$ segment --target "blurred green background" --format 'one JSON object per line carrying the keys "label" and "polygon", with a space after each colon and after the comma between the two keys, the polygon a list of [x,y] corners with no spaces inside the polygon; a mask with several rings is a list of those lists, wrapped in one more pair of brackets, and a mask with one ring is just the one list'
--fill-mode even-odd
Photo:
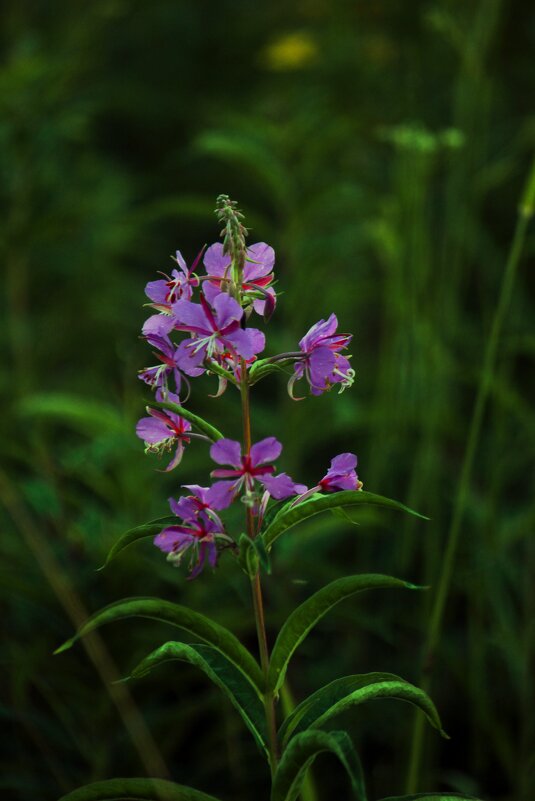
{"label": "blurred green background", "polygon": [[[228,192],[246,212],[252,242],[265,240],[276,248],[280,301],[270,329],[270,352],[291,349],[314,321],[336,310],[342,331],[354,332],[352,351],[357,380],[351,391],[293,404],[279,378],[260,384],[253,396],[255,438],[274,433],[285,443],[280,468],[312,484],[340,450],[356,451],[365,488],[406,502],[431,518],[430,523],[383,512],[358,512],[358,527],[336,517],[319,517],[288,535],[278,549],[266,591],[270,635],[298,602],[327,581],[352,572],[384,572],[433,586],[427,594],[378,594],[345,603],[304,643],[290,669],[290,686],[297,700],[341,674],[387,670],[419,683],[423,645],[443,558],[483,359],[535,140],[533,65],[535,14],[521,0],[360,0],[218,0],[95,0],[91,3],[8,0],[3,7],[0,95],[1,242],[4,285],[1,301],[1,592],[3,628],[1,714],[9,735],[3,740],[0,787],[6,799],[50,799],[91,780],[153,771],[235,801],[268,798],[265,767],[232,707],[194,670],[175,664],[129,687],[110,683],[174,632],[151,621],[134,621],[104,629],[88,644],[53,658],[52,652],[86,613],[127,595],[160,595],[212,614],[255,648],[247,581],[228,558],[215,573],[190,584],[146,542],[130,550],[107,571],[95,573],[112,543],[124,529],[166,513],[166,500],[184,482],[206,483],[207,453],[193,445],[177,472],[159,475],[133,430],[147,394],[135,372],[150,363],[149,350],[139,339],[145,283],[173,266],[169,258],[178,247],[188,260],[219,235],[213,211],[216,195]],[[535,245],[531,229],[503,331],[469,489],[443,632],[435,658],[432,691],[451,741],[426,732],[422,788],[468,791],[491,801],[535,799],[535,569],[533,479],[535,416],[529,397],[534,342],[527,270]],[[409,706],[381,701],[343,718],[362,755],[371,797],[403,793],[414,713]],[[240,436],[237,398],[231,390],[215,401],[213,383],[195,383],[191,406],[231,436]],[[321,799],[344,798],[344,777],[329,763],[315,774]]]}

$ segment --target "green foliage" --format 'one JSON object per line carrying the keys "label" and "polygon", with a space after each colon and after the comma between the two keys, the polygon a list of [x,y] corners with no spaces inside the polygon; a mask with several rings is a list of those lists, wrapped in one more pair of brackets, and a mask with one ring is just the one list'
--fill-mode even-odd
{"label": "green foliage", "polygon": [[426,693],[397,676],[387,673],[370,673],[339,678],[318,690],[299,704],[285,720],[279,731],[283,746],[291,738],[301,731],[321,727],[333,717],[350,707],[369,701],[385,698],[405,701],[419,708],[426,716],[429,722],[444,735],[436,708]]}
{"label": "green foliage", "polygon": [[274,777],[271,795],[271,801],[295,801],[300,795],[307,771],[318,756],[326,752],[334,754],[342,764],[348,775],[351,784],[352,796],[356,801],[366,801],[365,785],[360,762],[349,737],[345,732],[336,732],[306,731],[295,736],[284,751],[279,765]]}
{"label": "green foliage", "polygon": [[[208,613],[254,647],[255,629],[240,608],[249,584],[222,565],[215,576],[187,585],[144,548],[95,577],[117,534],[159,516],[181,483],[201,479],[205,450],[189,448],[182,466],[170,476],[153,475],[133,431],[144,409],[137,373],[147,355],[138,343],[145,282],[174,265],[167,257],[179,247],[190,264],[201,243],[214,241],[213,198],[223,190],[240,199],[254,238],[274,244],[281,289],[274,350],[289,351],[314,321],[336,309],[342,330],[354,333],[355,391],[292,403],[284,393],[284,375],[254,386],[255,436],[277,433],[285,447],[280,467],[312,486],[338,449],[356,450],[365,487],[398,498],[432,518],[431,525],[366,504],[347,508],[358,529],[340,516],[311,516],[278,543],[269,590],[268,641],[293,610],[305,581],[316,588],[345,573],[379,569],[432,587],[396,616],[388,603],[359,604],[357,638],[353,604],[332,618],[327,638],[310,639],[313,656],[292,688],[298,703],[332,678],[334,645],[341,674],[383,666],[414,678],[442,564],[472,411],[521,191],[533,150],[533,29],[522,0],[426,0],[418,4],[323,2],[237,4],[224,0],[206,12],[205,4],[169,0],[24,3],[7,0],[0,72],[0,248],[2,258],[0,416],[2,610],[5,630],[2,715],[12,730],[2,742],[1,785],[7,798],[51,801],[89,778],[139,775],[141,762],[128,723],[116,714],[105,688],[81,648],[52,661],[51,650],[72,632],[71,616],[85,598],[95,610],[130,591],[163,596]],[[426,736],[423,787],[445,787],[440,796],[533,801],[533,637],[528,623],[535,617],[532,460],[535,426],[529,378],[535,347],[527,272],[521,269],[506,316],[465,510],[443,635],[435,655],[436,700],[453,743]],[[241,720],[212,694],[196,692],[195,671],[184,671],[180,709],[148,682],[136,686],[134,699],[174,776],[236,801],[251,801],[265,777],[265,766],[239,731]],[[388,796],[404,787],[409,752],[406,724],[384,726],[382,705],[369,705],[367,765],[374,778],[374,797]],[[230,388],[217,401],[197,396],[199,414],[233,438],[240,436]],[[318,800],[346,796],[334,770],[316,773]],[[129,645],[142,655],[155,646],[149,624],[129,631]],[[109,637],[107,655],[121,664],[125,639]],[[529,229],[522,266],[534,257],[533,228]],[[497,686],[508,704],[495,705]],[[389,721],[405,710],[390,706]],[[71,585],[65,601],[56,590]]]}
{"label": "green foliage", "polygon": [[197,790],[168,781],[160,779],[126,778],[124,779],[114,779],[92,783],[64,795],[58,801],[217,801],[214,796],[208,795]]}
{"label": "green foliage", "polygon": [[58,648],[54,653],[59,654],[70,648],[83,636],[103,625],[132,617],[138,617],[161,621],[179,627],[210,645],[218,651],[246,676],[260,694],[263,682],[263,678],[258,663],[230,631],[204,615],[187,607],[156,598],[128,598],[112,604],[92,615],[73,637]]}
{"label": "green foliage", "polygon": [[360,490],[338,492],[325,496],[317,496],[296,505],[291,501],[282,508],[262,534],[266,548],[270,549],[275,541],[284,533],[297,524],[327,510],[353,508],[362,504],[383,507],[405,512],[423,519],[428,519],[404,505],[398,502],[373,493]]}
{"label": "green foliage", "polygon": [[264,708],[259,699],[258,693],[240,671],[216,649],[210,646],[201,644],[188,644],[177,642],[168,642],[150,654],[132,670],[129,678],[139,678],[149,673],[152,669],[170,661],[180,661],[189,663],[199,668],[224,692],[243,719],[260,749],[267,755],[267,736],[265,724]]}
{"label": "green foliage", "polygon": [[100,569],[103,569],[124,550],[138,541],[149,537],[153,537],[161,531],[163,527],[176,523],[176,516],[169,515],[156,519],[144,524],[139,525],[123,533],[110,549],[105,562]]}
{"label": "green foliage", "polygon": [[271,656],[268,678],[268,687],[275,692],[279,690],[284,681],[289,662],[296,649],[322,617],[339,603],[355,594],[366,590],[390,588],[420,589],[414,585],[396,578],[375,574],[362,574],[335,580],[315,593],[289,615],[281,629],[274,644]]}

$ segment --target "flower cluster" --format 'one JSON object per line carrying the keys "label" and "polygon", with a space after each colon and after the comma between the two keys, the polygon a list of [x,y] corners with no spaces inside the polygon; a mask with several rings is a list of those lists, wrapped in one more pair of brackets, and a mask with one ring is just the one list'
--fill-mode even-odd
{"label": "flower cluster", "polygon": [[[266,344],[264,332],[247,324],[254,313],[267,322],[277,306],[273,271],[275,260],[273,248],[262,242],[245,247],[246,230],[239,221],[241,215],[228,198],[217,214],[224,223],[225,240],[200,252],[190,268],[177,250],[173,272],[147,284],[145,290],[152,313],[143,326],[142,335],[151,348],[155,363],[139,372],[139,378],[155,392],[155,404],[147,406],[147,416],[138,421],[136,431],[149,453],[172,455],[165,471],[178,467],[185,450],[195,438],[211,441],[207,434],[192,431],[196,419],[183,408],[190,394],[190,379],[206,374],[219,376],[219,396],[230,384],[248,393],[256,363]],[[211,442],[210,455],[216,466],[210,475],[215,480],[210,487],[184,485],[190,494],[169,502],[178,522],[164,529],[155,539],[155,543],[176,566],[188,555],[191,577],[196,577],[206,564],[214,567],[221,549],[237,547],[227,532],[219,514],[239,498],[248,507],[259,531],[269,502],[292,499],[292,503],[304,502],[314,494],[362,488],[355,471],[356,456],[345,453],[333,459],[328,473],[311,489],[295,481],[285,472],[276,473],[275,463],[281,455],[282,444],[272,435],[243,449],[239,442],[224,438]],[[262,375],[281,368],[289,370],[288,392],[295,401],[294,383],[305,378],[313,395],[319,395],[338,385],[341,391],[352,384],[355,376],[345,352],[352,336],[337,333],[338,321],[333,313],[328,319],[316,322],[299,342],[299,350],[262,359]],[[206,272],[200,272],[201,258]]]}

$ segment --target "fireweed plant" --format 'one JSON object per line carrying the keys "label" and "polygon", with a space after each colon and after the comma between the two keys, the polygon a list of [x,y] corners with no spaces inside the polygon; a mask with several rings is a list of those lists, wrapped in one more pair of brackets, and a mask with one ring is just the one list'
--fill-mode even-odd
{"label": "fireweed plant", "polygon": [[[182,484],[183,493],[169,500],[171,514],[126,532],[112,548],[106,564],[134,542],[150,536],[169,563],[195,579],[225,558],[233,558],[250,582],[258,642],[259,662],[231,632],[194,609],[156,598],[128,598],[111,605],[92,616],[60,652],[102,624],[134,616],[162,620],[188,633],[188,641],[170,640],[147,656],[132,672],[130,678],[141,677],[168,660],[176,660],[196,666],[225,693],[245,723],[267,763],[271,776],[271,801],[290,801],[313,798],[306,771],[321,752],[332,752],[348,775],[348,797],[367,801],[363,769],[347,732],[324,729],[339,713],[367,701],[383,698],[403,700],[419,708],[432,726],[445,736],[434,704],[423,691],[393,673],[369,673],[342,677],[321,688],[284,714],[279,701],[292,655],[317,622],[340,602],[367,589],[419,589],[404,580],[380,574],[358,574],[336,579],[315,593],[289,615],[269,651],[264,618],[262,579],[271,573],[270,556],[276,541],[304,520],[319,514],[370,504],[418,514],[397,502],[363,490],[356,472],[357,456],[349,452],[335,455],[324,475],[310,489],[276,467],[283,446],[274,435],[253,442],[251,430],[250,389],[271,374],[288,373],[288,392],[295,401],[298,387],[307,387],[311,396],[351,387],[355,375],[348,352],[352,336],[338,332],[338,321],[334,314],[313,324],[294,351],[261,358],[266,342],[255,321],[268,322],[276,309],[277,297],[274,282],[275,251],[265,243],[246,245],[247,231],[237,204],[224,195],[218,198],[216,213],[222,226],[222,242],[211,245],[188,266],[178,251],[173,272],[147,284],[145,291],[152,311],[141,331],[153,354],[153,363],[138,375],[155,393],[135,431],[149,452],[163,456],[166,472],[177,468],[189,448],[206,447],[212,464],[206,486]],[[218,801],[202,792],[164,779],[111,779],[88,785],[63,797],[72,801],[104,801],[108,799],[170,799],[174,801]],[[207,373],[218,377],[217,397],[231,387],[240,397],[243,430],[242,443],[228,438],[189,409],[192,379]],[[232,505],[243,506],[244,531],[231,531],[225,523],[225,512]],[[403,798],[433,801],[468,798],[457,794],[424,793]]]}

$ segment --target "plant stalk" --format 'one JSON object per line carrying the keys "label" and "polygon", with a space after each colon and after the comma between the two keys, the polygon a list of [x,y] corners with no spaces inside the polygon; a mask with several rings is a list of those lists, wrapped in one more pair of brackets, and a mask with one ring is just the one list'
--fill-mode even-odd
{"label": "plant stalk", "polygon": [[[264,705],[269,742],[270,767],[273,775],[277,767],[278,757],[275,705],[273,693],[267,689],[267,683],[269,667],[269,652],[266,632],[263,600],[260,574],[257,570],[256,575],[251,580],[252,595],[261,666],[264,676]],[[244,453],[248,455],[251,448],[251,433],[249,383],[245,361],[241,360],[241,392],[244,446]],[[246,520],[247,534],[251,539],[255,537],[254,517],[252,507],[246,506]]]}
{"label": "plant stalk", "polygon": [[[519,211],[513,239],[505,267],[499,296],[486,348],[478,390],[473,409],[455,503],[446,543],[446,548],[437,590],[432,609],[424,649],[421,687],[425,692],[429,692],[432,680],[433,663],[442,632],[443,619],[452,577],[462,524],[469,493],[475,457],[487,401],[493,379],[499,341],[506,313],[509,306],[517,270],[525,240],[529,221],[533,214],[535,201],[535,159],[528,177]],[[423,748],[425,719],[422,714],[416,713],[413,731],[406,791],[411,794],[417,792],[419,783]]]}

